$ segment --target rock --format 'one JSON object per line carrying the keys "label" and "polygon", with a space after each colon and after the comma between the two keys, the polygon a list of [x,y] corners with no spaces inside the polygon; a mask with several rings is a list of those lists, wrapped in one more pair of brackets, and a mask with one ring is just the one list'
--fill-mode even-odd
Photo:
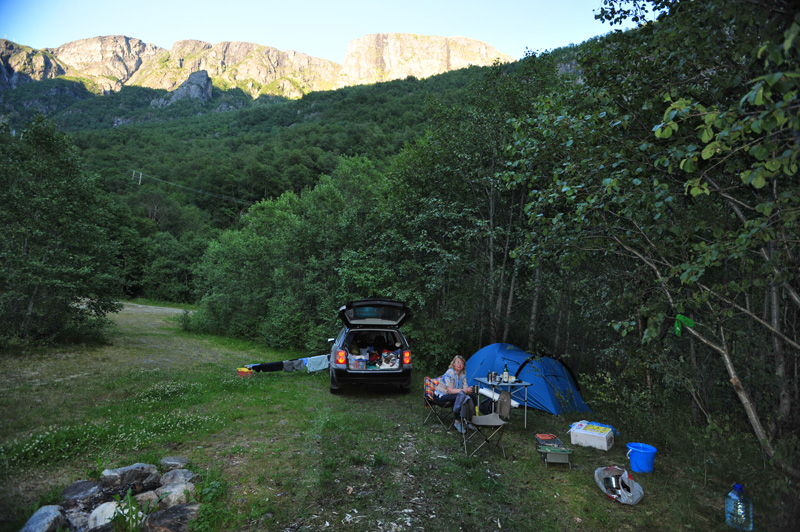
{"label": "rock", "polygon": [[366,36],[350,41],[342,73],[341,84],[346,85],[372,83],[406,78],[410,76],[417,78],[425,78],[438,74],[471,66],[491,66],[495,61],[508,62],[514,60],[485,43],[472,39],[461,37],[426,36],[400,33],[380,33]]}
{"label": "rock", "polygon": [[[196,517],[200,504],[187,504],[196,493],[196,488],[191,481],[196,475],[191,471],[181,468],[169,470],[162,478],[154,465],[138,463],[127,467],[104,470],[101,481],[81,480],[74,482],[63,491],[64,502],[59,506],[46,506],[40,509],[31,517],[22,530],[26,532],[55,532],[59,530],[94,532],[112,532],[114,525],[111,520],[115,514],[136,511],[135,519],[127,519],[129,525],[131,520],[145,521],[145,514],[125,505],[125,499],[121,503],[116,500],[125,497],[129,488],[139,508],[150,511],[157,508],[159,516],[152,520],[150,530],[171,531],[188,530],[187,523]],[[160,462],[167,467],[185,465],[189,461],[180,457],[167,457]],[[173,512],[167,513],[173,507],[180,508]]]}
{"label": "rock", "polygon": [[120,90],[143,65],[153,63],[168,51],[154,45],[146,43],[138,39],[119,35],[89,38],[67,43],[53,50],[53,55],[62,63],[68,66],[67,75],[89,78],[104,92]]}
{"label": "rock", "polygon": [[167,470],[179,469],[183,469],[189,462],[188,458],[183,457],[179,456],[169,456],[162,459],[160,463],[161,467]]}
{"label": "rock", "polygon": [[151,514],[145,521],[142,528],[142,532],[183,532],[189,530],[188,523],[198,516],[201,506],[198,502],[180,505],[161,511]]}
{"label": "rock", "polygon": [[149,485],[159,482],[159,475],[156,466],[149,464],[137,463],[130,466],[116,469],[103,471],[101,481],[104,488],[109,488],[122,487],[133,484],[138,485]]}
{"label": "rock", "polygon": [[113,525],[113,524],[109,522],[97,527],[89,529],[86,529],[86,532],[114,532]]}
{"label": "rock", "polygon": [[88,499],[98,495],[102,492],[102,483],[98,481],[86,480],[78,480],[63,490],[62,496],[64,501],[80,499]]}
{"label": "rock", "polygon": [[155,490],[151,490],[136,495],[135,499],[142,509],[146,509],[148,511],[155,509],[158,502],[158,496]]}
{"label": "rock", "polygon": [[186,469],[175,469],[164,474],[161,478],[161,484],[164,486],[176,483],[186,483],[191,481],[196,475],[191,471]]}
{"label": "rock", "polygon": [[195,484],[181,482],[163,486],[155,490],[156,494],[161,500],[159,504],[159,508],[164,509],[183,504],[188,502],[190,498],[194,496],[196,492]]}
{"label": "rock", "polygon": [[201,102],[205,102],[211,99],[213,84],[208,74],[205,70],[201,70],[190,75],[186,81],[182,83],[178,89],[171,93],[170,97],[156,99],[151,102],[151,107],[159,108],[171,105],[180,100],[188,98],[198,100]]}
{"label": "rock", "polygon": [[87,522],[87,526],[90,530],[110,524],[115,514],[120,513],[125,516],[126,522],[130,522],[134,520],[138,523],[142,523],[146,516],[141,512],[132,507],[121,504],[113,501],[100,504],[90,515]]}
{"label": "rock", "polygon": [[88,519],[87,526],[90,530],[91,529],[110,523],[113,516],[118,506],[117,501],[112,501],[101,504],[93,510]]}
{"label": "rock", "polygon": [[[169,51],[137,39],[124,36],[95,37],[72,42],[51,50],[36,50],[0,39],[0,89],[31,81],[67,76],[88,81],[85,85],[95,92],[119,91],[124,86],[138,86],[177,92],[186,86],[186,91],[199,90],[201,95],[207,89],[193,81],[187,85],[193,75],[203,71],[221,87],[240,89],[254,98],[270,95],[297,98],[314,91],[332,90],[346,86],[413,77],[423,78],[472,65],[489,66],[495,61],[508,62],[514,60],[485,43],[462,37],[425,36],[397,33],[382,33],[362,37],[351,41],[346,53],[344,65],[291,50],[287,51],[252,43],[231,41],[214,44],[193,40],[178,40]],[[162,107],[176,100],[169,97],[152,100],[152,107]]]}
{"label": "rock", "polygon": [[48,505],[40,508],[31,517],[22,528],[20,532],[55,532],[60,528],[68,527],[68,522],[63,514],[60,506],[52,505]]}
{"label": "rock", "polygon": [[60,64],[52,54],[42,50],[37,50],[24,46],[20,46],[8,40],[0,39],[0,90],[7,88],[12,89],[25,83],[47,79],[53,79],[66,73],[64,66]]}

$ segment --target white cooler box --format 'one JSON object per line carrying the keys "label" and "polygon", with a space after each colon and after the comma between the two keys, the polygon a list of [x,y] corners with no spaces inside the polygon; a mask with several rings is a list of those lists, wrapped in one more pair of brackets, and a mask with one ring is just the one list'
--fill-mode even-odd
{"label": "white cooler box", "polygon": [[613,430],[611,428],[594,424],[589,421],[580,421],[572,426],[570,430],[572,444],[591,447],[606,451],[612,447],[614,442]]}

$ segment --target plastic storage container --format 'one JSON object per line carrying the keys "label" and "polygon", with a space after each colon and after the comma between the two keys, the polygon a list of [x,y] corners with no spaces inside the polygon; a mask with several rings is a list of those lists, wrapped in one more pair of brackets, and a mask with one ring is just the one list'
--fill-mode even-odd
{"label": "plastic storage container", "polygon": [[749,531],[753,531],[753,507],[752,502],[744,492],[743,486],[737,483],[729,493],[725,496],[725,514],[726,524],[737,530]]}

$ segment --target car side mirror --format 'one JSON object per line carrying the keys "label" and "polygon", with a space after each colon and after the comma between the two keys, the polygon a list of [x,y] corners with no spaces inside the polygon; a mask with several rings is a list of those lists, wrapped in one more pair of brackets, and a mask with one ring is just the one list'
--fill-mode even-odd
{"label": "car side mirror", "polygon": [[327,342],[328,341],[330,343],[334,342],[335,340],[335,338],[328,338]]}

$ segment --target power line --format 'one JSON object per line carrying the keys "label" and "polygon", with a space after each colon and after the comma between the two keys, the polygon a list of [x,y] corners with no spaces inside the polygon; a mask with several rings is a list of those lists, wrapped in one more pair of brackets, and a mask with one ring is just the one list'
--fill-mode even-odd
{"label": "power line", "polygon": [[145,174],[140,171],[132,170],[132,180],[136,181],[138,178],[138,183],[140,186],[144,177],[172,186],[196,193],[214,197],[220,199],[227,201],[230,201],[246,205],[251,205],[251,202],[227,196],[209,192],[164,180],[151,175]]}

